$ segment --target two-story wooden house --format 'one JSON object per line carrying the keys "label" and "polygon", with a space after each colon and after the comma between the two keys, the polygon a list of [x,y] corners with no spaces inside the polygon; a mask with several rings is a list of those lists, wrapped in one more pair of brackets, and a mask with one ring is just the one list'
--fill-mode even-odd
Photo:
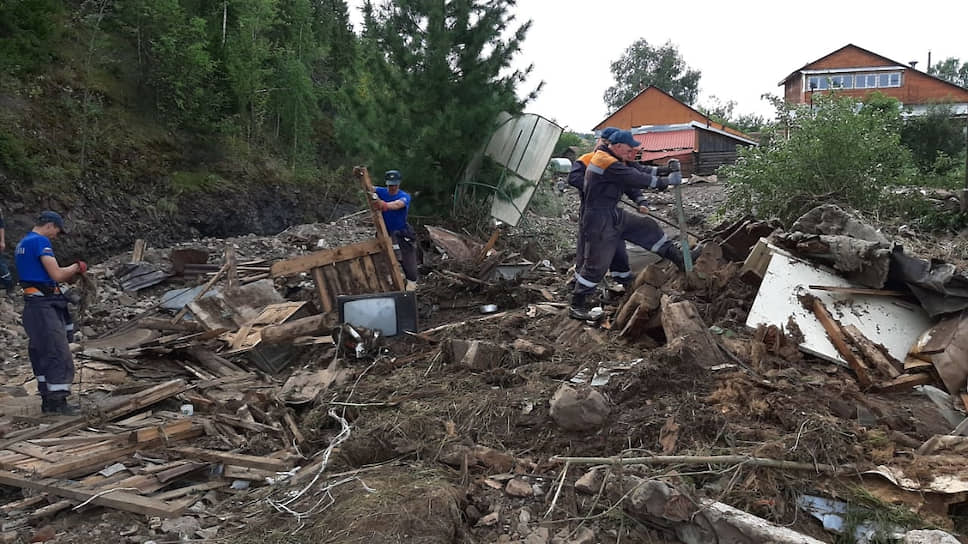
{"label": "two-story wooden house", "polygon": [[849,44],[801,67],[791,73],[779,83],[784,89],[784,98],[788,103],[801,104],[810,104],[815,93],[822,93],[834,90],[843,95],[861,98],[875,91],[899,100],[906,110],[914,114],[924,113],[932,104],[946,103],[951,105],[956,115],[968,115],[968,90],[899,62],[887,58],[852,44]]}

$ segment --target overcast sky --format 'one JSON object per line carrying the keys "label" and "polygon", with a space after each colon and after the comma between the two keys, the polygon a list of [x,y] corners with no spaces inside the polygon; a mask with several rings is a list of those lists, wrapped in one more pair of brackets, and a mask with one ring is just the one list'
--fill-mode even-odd
{"label": "overcast sky", "polygon": [[[525,110],[549,117],[570,130],[587,133],[608,114],[602,96],[613,80],[609,67],[636,39],[643,38],[658,46],[671,39],[690,68],[701,70],[699,104],[708,103],[711,95],[737,102],[735,113],[773,114],[771,105],[759,97],[764,93],[782,94],[778,82],[794,70],[850,43],[905,64],[917,59],[919,69],[926,70],[929,49],[933,63],[951,56],[968,62],[968,0],[930,0],[896,4],[858,0],[787,2],[760,0],[625,1],[607,0],[519,0],[515,10],[518,21],[534,21],[517,61],[519,68],[533,63],[533,72],[522,95],[544,80],[542,92]],[[360,0],[350,0],[352,18],[358,22]]]}

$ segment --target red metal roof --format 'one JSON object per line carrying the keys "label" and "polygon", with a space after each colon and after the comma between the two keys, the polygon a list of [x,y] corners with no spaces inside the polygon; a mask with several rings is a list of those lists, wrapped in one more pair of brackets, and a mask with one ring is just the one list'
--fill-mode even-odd
{"label": "red metal roof", "polygon": [[682,154],[686,152],[694,151],[695,141],[695,128],[689,128],[681,130],[635,134],[634,138],[643,144],[638,148],[642,151],[640,160],[645,161],[655,160],[663,157]]}

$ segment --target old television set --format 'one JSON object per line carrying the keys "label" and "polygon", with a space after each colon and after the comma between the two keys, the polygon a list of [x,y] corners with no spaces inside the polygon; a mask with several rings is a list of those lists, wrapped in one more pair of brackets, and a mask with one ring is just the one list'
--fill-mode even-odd
{"label": "old television set", "polygon": [[416,295],[412,292],[387,292],[383,293],[356,295],[338,295],[337,300],[340,322],[352,325],[380,331],[386,336],[394,336],[402,334],[406,331],[417,332],[417,312]]}

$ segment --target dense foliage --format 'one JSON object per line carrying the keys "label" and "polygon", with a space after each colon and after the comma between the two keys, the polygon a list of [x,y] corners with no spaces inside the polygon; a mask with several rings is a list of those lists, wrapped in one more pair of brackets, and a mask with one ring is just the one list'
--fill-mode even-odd
{"label": "dense foliage", "polygon": [[610,111],[615,111],[647,87],[655,86],[686,104],[694,104],[698,97],[701,72],[688,67],[671,40],[656,48],[643,38],[636,41],[625,50],[620,58],[612,63],[610,68],[616,83],[605,91],[604,100]]}
{"label": "dense foliage", "polygon": [[727,209],[733,212],[754,214],[760,217],[775,217],[788,224],[804,212],[821,203],[838,203],[861,210],[876,210],[885,187],[903,183],[913,175],[910,151],[902,145],[899,132],[900,120],[900,106],[896,101],[875,97],[862,105],[851,98],[824,95],[816,97],[812,106],[780,106],[780,121],[773,129],[784,133],[770,138],[770,144],[741,150],[739,162],[720,171],[727,176]]}
{"label": "dense foliage", "polygon": [[[526,74],[509,69],[530,24],[515,25],[510,12],[515,0],[409,0],[365,2],[362,33],[353,32],[345,0],[139,0],[87,2],[76,0],[10,0],[0,3],[0,68],[6,76],[5,89],[16,94],[35,93],[35,80],[55,71],[63,83],[48,94],[79,87],[81,93],[50,100],[61,123],[76,123],[79,147],[59,150],[57,159],[70,164],[59,170],[68,177],[85,177],[93,152],[131,154],[114,148],[135,144],[129,116],[152,120],[197,145],[197,154],[223,158],[226,150],[282,160],[293,172],[335,168],[360,162],[370,165],[376,180],[384,168],[401,169],[410,190],[422,190],[427,200],[443,200],[472,154],[486,141],[499,111],[517,112],[524,106],[514,91]],[[26,182],[48,175],[30,163],[31,152],[44,145],[25,130],[16,130],[21,124],[14,119],[0,119],[0,134],[11,132],[0,141],[0,171],[24,176]],[[122,125],[124,130],[105,133],[110,125]]]}
{"label": "dense foliage", "polygon": [[961,63],[959,58],[950,57],[929,67],[928,73],[950,82],[961,87],[968,88],[968,62]]}

